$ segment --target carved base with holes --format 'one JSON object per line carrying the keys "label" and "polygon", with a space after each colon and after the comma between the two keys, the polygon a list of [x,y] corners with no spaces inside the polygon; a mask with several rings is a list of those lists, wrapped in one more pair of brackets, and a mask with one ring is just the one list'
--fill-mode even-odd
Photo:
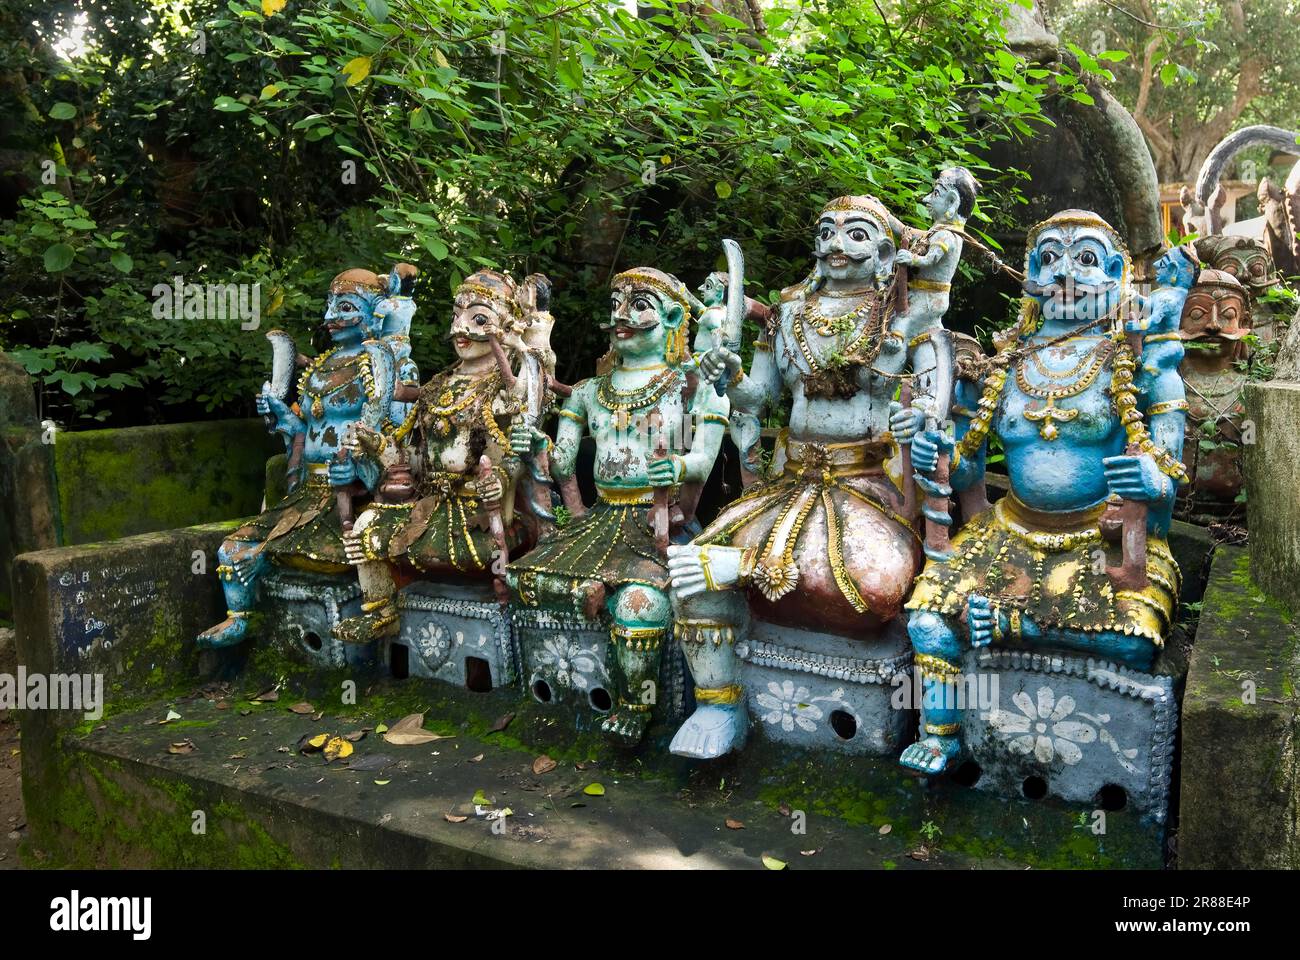
{"label": "carved base with holes", "polygon": [[900,624],[892,625],[881,637],[872,641],[776,626],[755,619],[747,637],[737,642],[737,654],[742,662],[741,677],[754,730],[767,737],[790,745],[861,755],[892,755],[907,742],[916,721],[909,711],[895,708],[891,700],[896,689],[910,676],[911,650]]}
{"label": "carved base with holes", "polygon": [[362,592],[354,576],[333,577],[329,575],[273,567],[261,580],[262,603],[261,608],[271,641],[293,655],[326,668],[371,666],[375,660],[375,645],[346,645],[335,638],[333,632],[339,621],[361,613]]}
{"label": "carved base with holes", "polygon": [[486,692],[515,683],[518,677],[517,658],[509,617],[496,599],[490,584],[464,584],[416,582],[399,591],[400,633],[381,642],[383,664],[396,679],[409,676],[441,680],[477,692]]}
{"label": "carved base with holes", "polygon": [[984,649],[967,653],[963,666],[967,676],[996,678],[996,702],[965,709],[963,720],[967,762],[961,776],[973,779],[976,787],[1034,800],[1049,796],[1092,805],[1101,810],[1132,809],[1161,823],[1165,821],[1178,717],[1177,691],[1185,674],[1162,658],[1154,675],[1100,661],[1066,654]]}
{"label": "carved base with holes", "polygon": [[[521,674],[528,695],[540,703],[568,707],[583,712],[608,713],[613,705],[617,684],[618,660],[610,644],[610,626],[604,618],[594,621],[535,608],[515,607],[511,611],[520,652]],[[678,723],[687,711],[689,675],[677,641],[670,637],[663,648],[655,710],[655,720]]]}

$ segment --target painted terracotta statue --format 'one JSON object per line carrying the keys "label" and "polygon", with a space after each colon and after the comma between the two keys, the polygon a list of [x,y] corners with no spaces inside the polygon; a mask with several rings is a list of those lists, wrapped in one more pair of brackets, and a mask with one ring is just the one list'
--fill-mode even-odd
{"label": "painted terracotta statue", "polygon": [[694,520],[680,511],[679,494],[684,485],[701,485],[712,470],[727,424],[728,400],[699,379],[690,364],[689,333],[692,304],[685,286],[673,276],[642,266],[614,277],[609,323],[612,369],[575,386],[561,409],[554,443],[534,424],[516,423],[511,435],[511,449],[522,458],[548,456],[551,475],[558,481],[572,480],[583,434],[590,434],[595,442],[596,506],[544,536],[535,548],[507,566],[514,603],[596,618],[608,614],[611,640],[621,676],[612,709],[602,720],[602,731],[626,743],[640,740],[651,718],[662,650],[672,620],[664,550],[671,536]]}
{"label": "painted terracotta statue", "polygon": [[[380,341],[385,320],[379,304],[401,292],[402,275],[397,268],[385,279],[365,269],[351,269],[337,275],[330,285],[323,325],[334,346],[308,363],[298,382],[298,402],[292,407],[268,385],[257,399],[257,408],[284,438],[289,455],[289,494],[280,502],[234,532],[220,545],[218,570],[228,606],[228,618],[198,636],[199,647],[226,647],[242,641],[256,606],[259,578],[269,563],[324,573],[349,573],[342,537],[346,525],[352,521],[355,500],[371,495],[379,484],[382,468],[376,457],[353,452],[347,444],[353,431],[361,427],[385,438],[391,430],[399,362],[388,345]],[[288,366],[292,366],[293,349],[288,345]],[[274,379],[288,379],[284,369]]]}
{"label": "painted terracotta statue", "polygon": [[1244,411],[1241,396],[1249,375],[1237,365],[1248,357],[1249,345],[1245,337],[1252,331],[1248,290],[1226,271],[1204,270],[1187,298],[1181,318],[1181,336],[1187,352],[1181,367],[1189,406],[1183,455],[1191,483],[1184,492],[1186,509],[1193,514],[1221,514],[1231,510],[1244,485],[1241,442]]}
{"label": "painted terracotta statue", "polygon": [[509,461],[509,431],[524,407],[519,380],[507,385],[494,344],[505,343],[516,356],[523,350],[524,315],[509,275],[482,269],[465,280],[455,291],[450,334],[457,360],[423,385],[403,426],[390,435],[374,430],[356,429],[355,447],[388,467],[377,501],[360,514],[345,542],[347,559],[356,566],[364,597],[361,614],[341,621],[335,633],[345,643],[364,643],[399,630],[396,596],[398,581],[414,578],[491,578],[511,552],[525,547],[532,541],[525,516],[515,511],[514,495],[519,463]]}
{"label": "painted terracotta statue", "polygon": [[[735,351],[715,348],[700,363],[706,377],[726,382],[734,404],[756,414],[790,396],[789,427],[781,439],[768,475],[727,506],[691,544],[669,548],[677,629],[695,680],[697,708],[675,735],[670,750],[684,756],[712,759],[742,746],[749,724],[735,642],[753,615],[773,624],[813,628],[852,638],[877,633],[898,615],[923,558],[918,512],[886,472],[886,463],[897,451],[892,431],[908,436],[947,406],[952,384],[939,385],[941,365],[951,371],[951,348],[928,295],[947,292],[921,274],[915,291],[927,300],[916,311],[900,312],[894,260],[903,226],[875,197],[845,196],[830,201],[818,216],[814,241],[815,268],[807,280],[784,291],[745,374]],[[975,198],[966,179],[941,177],[931,209],[939,223],[954,225],[970,213]],[[942,240],[915,254],[920,271],[948,270],[956,236],[942,250]],[[902,379],[909,382],[912,405],[890,407]],[[954,232],[946,226],[929,239]]]}
{"label": "painted terracotta statue", "polygon": [[1178,483],[1186,403],[1177,370],[1162,369],[1142,394],[1134,383],[1140,362],[1124,323],[1132,313],[1131,260],[1117,232],[1093,212],[1066,209],[1029,230],[1021,318],[987,366],[977,408],[954,411],[958,441],[937,430],[925,430],[911,440],[913,464],[924,473],[933,470],[942,451],[950,453],[950,484],[960,492],[983,480],[983,452],[991,435],[1002,441],[1011,492],[990,509],[969,518],[952,540],[952,556],[928,562],[909,599],[909,631],[924,691],[921,738],[902,753],[902,765],[931,775],[946,769],[962,749],[962,713],[956,691],[964,650],[988,645],[1073,650],[1144,669],[1150,668],[1175,617],[1180,575],[1165,540]]}

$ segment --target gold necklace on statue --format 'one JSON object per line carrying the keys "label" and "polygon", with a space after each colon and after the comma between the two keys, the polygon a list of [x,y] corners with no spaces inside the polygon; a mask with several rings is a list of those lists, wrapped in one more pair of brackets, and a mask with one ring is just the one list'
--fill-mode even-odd
{"label": "gold necklace on statue", "polygon": [[[1079,361],[1073,369],[1058,374],[1045,368],[1034,352],[1029,355],[1033,365],[1051,381],[1061,385],[1052,387],[1032,385],[1025,375],[1025,363],[1016,364],[1016,382],[1021,391],[1028,396],[1047,401],[1043,407],[1031,410],[1027,406],[1023,413],[1025,419],[1040,425],[1040,434],[1044,440],[1051,441],[1060,436],[1056,424],[1074,420],[1080,414],[1078,409],[1062,409],[1055,406],[1057,401],[1079,395],[1092,384],[1114,351],[1113,340],[1103,339]],[[1078,374],[1071,382],[1060,382]]]}

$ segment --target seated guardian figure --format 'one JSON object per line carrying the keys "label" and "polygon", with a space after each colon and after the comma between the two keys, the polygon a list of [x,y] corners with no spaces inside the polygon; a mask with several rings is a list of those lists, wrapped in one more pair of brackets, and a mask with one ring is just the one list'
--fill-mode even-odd
{"label": "seated guardian figure", "polygon": [[[357,447],[389,466],[389,478],[377,502],[361,513],[345,542],[348,560],[356,565],[364,597],[361,614],[341,621],[334,632],[341,641],[360,644],[399,632],[395,574],[404,578],[491,578],[495,559],[532,542],[523,515],[514,511],[514,490],[518,470],[507,463],[510,427],[523,408],[522,399],[506,386],[491,340],[502,339],[520,349],[523,317],[513,280],[506,274],[480,269],[456,289],[449,335],[457,360],[422,386],[404,428],[389,436],[374,430],[357,429]],[[410,450],[397,446],[408,441]]]}
{"label": "seated guardian figure", "polygon": [[344,522],[351,522],[352,496],[373,493],[382,474],[379,462],[368,455],[354,456],[346,444],[351,431],[362,426],[379,434],[390,428],[398,361],[389,347],[378,340],[385,322],[379,304],[400,292],[402,279],[397,268],[385,279],[365,269],[349,269],[331,281],[323,323],[334,345],[306,365],[298,384],[298,402],[294,409],[267,387],[257,399],[258,412],[271,418],[294,459],[287,497],[232,533],[218,549],[219,573],[228,606],[228,618],[198,635],[199,647],[227,647],[243,641],[257,600],[259,578],[269,563],[326,573],[346,573],[349,569],[342,540]]}
{"label": "seated guardian figure", "polygon": [[[1073,651],[1149,670],[1171,624],[1177,604],[1180,574],[1164,539],[1180,477],[1185,406],[1178,371],[1156,363],[1148,391],[1139,394],[1134,382],[1139,363],[1124,326],[1133,309],[1130,258],[1117,232],[1093,212],[1068,209],[1033,227],[1028,234],[1025,291],[1020,319],[987,368],[977,409],[954,409],[958,441],[934,429],[912,438],[912,460],[923,474],[933,469],[940,449],[951,451],[950,482],[958,492],[982,482],[985,447],[991,434],[1001,439],[1012,490],[999,503],[969,519],[953,539],[951,557],[929,562],[911,594],[908,628],[923,686],[922,735],[900,756],[903,766],[932,775],[946,769],[962,749],[962,717],[956,690],[964,650],[988,645]],[[1125,551],[1120,565],[1097,562],[1107,552],[1103,537],[1118,499]]]}
{"label": "seated guardian figure", "polygon": [[[748,487],[690,544],[669,548],[677,631],[694,677],[698,707],[673,738],[672,753],[711,759],[742,746],[749,724],[737,646],[753,615],[767,622],[857,639],[879,636],[899,613],[922,559],[917,513],[885,471],[896,449],[890,429],[911,434],[924,419],[936,391],[936,333],[943,333],[937,316],[924,310],[915,326],[900,328],[893,285],[896,244],[901,225],[875,197],[843,196],[829,202],[818,216],[814,240],[815,269],[807,280],[783,291],[746,375],[733,351],[716,346],[699,362],[704,376],[729,383],[727,394],[738,407],[756,413],[790,396],[789,426],[766,478]],[[890,411],[902,374],[918,371],[911,379],[915,406]]]}
{"label": "seated guardian figure", "polygon": [[[602,731],[627,743],[639,742],[651,718],[653,698],[645,699],[646,684],[658,682],[662,648],[671,622],[667,568],[663,551],[669,537],[672,511],[683,484],[703,484],[712,469],[727,425],[728,400],[687,372],[691,302],[681,281],[656,269],[641,266],[614,277],[609,323],[613,369],[577,384],[561,409],[554,443],[536,426],[521,422],[512,429],[511,447],[520,457],[536,457],[548,451],[551,475],[560,482],[573,477],[581,438],[586,432],[595,439],[595,479],[599,500],[592,509],[544,536],[535,548],[507,566],[507,576],[515,603],[525,607],[542,607],[595,620],[603,610],[610,616],[610,639],[621,674],[612,711],[602,719]],[[694,519],[682,515],[678,527]]]}

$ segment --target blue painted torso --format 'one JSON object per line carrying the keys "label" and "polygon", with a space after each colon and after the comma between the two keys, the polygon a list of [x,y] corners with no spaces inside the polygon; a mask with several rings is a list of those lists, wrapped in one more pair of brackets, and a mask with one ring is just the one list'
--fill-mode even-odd
{"label": "blue painted torso", "polygon": [[[1074,511],[1091,506],[1105,499],[1109,491],[1101,460],[1123,453],[1127,437],[1108,393],[1113,368],[1108,338],[1097,336],[1078,337],[1018,360],[1010,370],[993,425],[1005,448],[1012,489],[1020,500],[1032,508],[1047,511]],[[1050,417],[1058,436],[1048,441],[1043,435],[1049,418],[1026,419],[1026,410],[1036,416],[1048,406],[1048,400],[1027,394],[1018,381],[1022,378],[1033,389],[1062,390],[1084,378],[1096,357],[1104,357],[1091,383],[1076,395],[1054,400],[1052,405],[1062,418]],[[1054,381],[1043,374],[1038,365],[1060,378]]]}

